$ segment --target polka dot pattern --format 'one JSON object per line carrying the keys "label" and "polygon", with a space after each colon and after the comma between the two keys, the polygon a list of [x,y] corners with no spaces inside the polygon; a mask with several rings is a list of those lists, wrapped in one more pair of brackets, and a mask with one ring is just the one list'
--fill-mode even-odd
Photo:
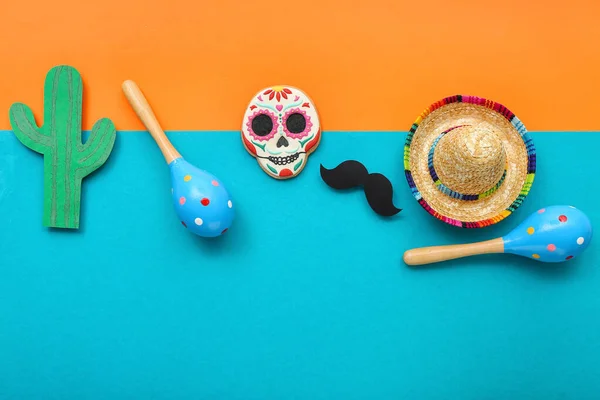
{"label": "polka dot pattern", "polygon": [[580,253],[586,249],[591,238],[592,231],[590,219],[581,211],[571,206],[566,205],[543,207],[527,217],[520,226],[503,237],[505,245],[504,249],[505,253],[515,254],[545,262],[560,262],[578,257]]}
{"label": "polka dot pattern", "polygon": [[228,202],[228,207],[231,208],[232,208],[232,202],[230,199]]}
{"label": "polka dot pattern", "polygon": [[190,233],[204,238],[219,237],[225,229],[231,228],[235,215],[234,211],[229,204],[231,197],[227,190],[225,183],[210,173],[191,164],[182,158],[178,158],[169,164],[171,179],[171,186],[173,190],[171,198],[173,207],[179,222],[188,229]]}

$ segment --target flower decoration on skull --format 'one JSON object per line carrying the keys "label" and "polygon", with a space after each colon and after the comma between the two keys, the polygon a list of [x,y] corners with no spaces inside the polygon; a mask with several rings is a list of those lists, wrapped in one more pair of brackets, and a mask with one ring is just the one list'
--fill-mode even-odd
{"label": "flower decoration on skull", "polygon": [[256,94],[246,109],[242,126],[242,138],[244,146],[252,156],[256,158],[261,168],[272,177],[280,179],[286,179],[298,175],[304,167],[311,152],[315,150],[319,143],[321,135],[319,118],[313,103],[304,92],[296,88],[285,86],[275,86],[260,91]]}

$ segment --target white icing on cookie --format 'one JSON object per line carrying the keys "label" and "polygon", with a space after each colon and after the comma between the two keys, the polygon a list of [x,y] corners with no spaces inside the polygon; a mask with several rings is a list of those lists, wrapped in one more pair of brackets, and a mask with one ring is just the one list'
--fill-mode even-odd
{"label": "white icing on cookie", "polygon": [[319,143],[321,135],[319,118],[313,103],[307,95],[299,89],[289,86],[274,86],[260,91],[255,95],[245,111],[242,127],[242,139],[245,147],[257,160],[261,168],[271,176],[278,179],[284,179],[291,178],[299,174],[303,169],[311,152],[315,150]]}

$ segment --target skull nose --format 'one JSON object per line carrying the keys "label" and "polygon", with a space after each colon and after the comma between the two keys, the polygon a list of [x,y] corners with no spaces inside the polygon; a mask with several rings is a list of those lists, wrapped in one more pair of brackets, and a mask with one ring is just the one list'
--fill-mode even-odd
{"label": "skull nose", "polygon": [[287,147],[289,144],[288,140],[283,136],[281,136],[278,140],[276,144],[278,148],[284,146],[282,147]]}

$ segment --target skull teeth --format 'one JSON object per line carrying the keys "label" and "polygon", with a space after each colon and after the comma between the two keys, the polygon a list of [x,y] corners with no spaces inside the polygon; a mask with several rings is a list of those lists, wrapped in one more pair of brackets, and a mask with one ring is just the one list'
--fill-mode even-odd
{"label": "skull teeth", "polygon": [[289,156],[283,157],[278,157],[272,156],[268,157],[268,160],[272,162],[273,164],[278,165],[280,166],[289,164],[295,161],[299,158],[300,154],[296,153]]}

